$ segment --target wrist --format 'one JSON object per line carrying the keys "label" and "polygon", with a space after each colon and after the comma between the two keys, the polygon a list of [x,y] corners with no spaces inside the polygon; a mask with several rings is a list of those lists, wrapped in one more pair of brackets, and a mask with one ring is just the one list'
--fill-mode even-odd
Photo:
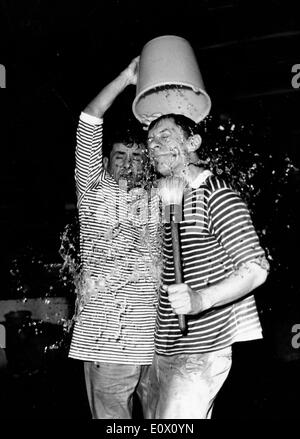
{"label": "wrist", "polygon": [[213,306],[209,293],[209,290],[207,289],[203,290],[200,290],[199,292],[200,304],[200,308],[199,312],[207,311],[208,310],[212,308]]}
{"label": "wrist", "polygon": [[122,90],[126,88],[127,86],[131,84],[131,77],[127,69],[124,69],[120,74],[118,78],[119,78],[119,81],[120,87]]}

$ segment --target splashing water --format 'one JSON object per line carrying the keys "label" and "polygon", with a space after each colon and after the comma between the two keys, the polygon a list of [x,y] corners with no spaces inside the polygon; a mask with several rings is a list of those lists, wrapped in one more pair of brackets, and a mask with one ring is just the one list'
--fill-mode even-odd
{"label": "splashing water", "polygon": [[[299,170],[285,151],[274,151],[273,145],[269,145],[271,134],[265,126],[262,133],[261,127],[252,123],[248,123],[221,116],[208,116],[199,124],[203,141],[198,151],[199,159],[198,165],[210,170],[215,175],[225,180],[241,197],[247,204],[255,225],[258,234],[270,260],[275,260],[274,256],[277,252],[274,246],[274,220],[282,209],[282,203],[286,195],[291,178],[299,174]],[[271,264],[276,270],[280,263],[276,254],[276,261]],[[170,159],[169,172],[173,176],[172,160]],[[291,230],[291,226],[287,221],[285,225],[286,230]],[[264,212],[268,212],[267,216]]]}
{"label": "splashing water", "polygon": [[[269,133],[257,136],[255,124],[247,124],[229,118],[225,120],[215,117],[207,117],[201,124],[203,131],[203,142],[199,151],[199,165],[203,166],[222,178],[238,192],[247,204],[254,220],[256,229],[274,269],[287,270],[286,263],[276,247],[276,240],[274,236],[274,220],[282,211],[282,204],[289,189],[290,179],[300,171],[285,152],[269,150],[267,146]],[[12,258],[10,270],[10,288],[25,304],[29,297],[43,297],[49,302],[57,290],[70,293],[76,297],[74,315],[71,320],[62,320],[64,331],[68,332],[73,324],[80,316],[82,310],[93,294],[93,287],[88,273],[83,274],[79,254],[79,229],[77,220],[72,224],[67,224],[61,238],[61,245],[59,253],[64,263],[53,263],[45,262],[45,258],[31,246]],[[153,249],[153,243],[149,238],[149,232],[145,226],[141,239],[149,249],[148,274],[159,279],[161,267],[161,257],[156,256],[160,251],[161,239],[156,244],[157,248]],[[139,182],[133,180],[131,185],[147,189],[156,184],[156,176],[153,170],[153,163],[149,163]],[[117,229],[108,234],[107,239],[112,241],[111,254],[117,263],[118,250],[113,243]],[[124,283],[136,281],[146,274],[140,272],[138,265],[129,279],[122,279]],[[286,213],[284,227],[290,234],[295,226],[291,215]],[[45,347],[49,351],[59,349],[64,343],[64,338]],[[119,338],[126,329],[122,320],[125,312],[120,312],[120,327],[115,336]],[[106,284],[104,279],[98,279],[97,291],[104,291]],[[33,277],[45,279],[44,283],[40,283],[36,289],[33,286]],[[121,303],[120,310],[124,310],[125,304]],[[109,288],[110,294],[117,293]],[[32,272],[32,279],[27,273]]]}
{"label": "splashing water", "polygon": [[[112,312],[111,307],[119,310],[119,318],[113,338],[122,344],[123,335],[134,324],[129,321],[126,312],[128,307],[124,300],[118,297],[118,292],[129,283],[136,283],[140,281],[161,283],[162,247],[149,231],[148,217],[143,218],[139,211],[148,211],[149,204],[152,200],[149,189],[151,189],[156,178],[150,163],[145,159],[143,174],[136,177],[132,172],[121,176],[127,178],[120,180],[121,187],[127,191],[126,201],[128,205],[128,216],[124,224],[117,218],[113,225],[108,227],[104,235],[99,234],[93,241],[91,255],[85,255],[85,267],[89,267],[88,258],[92,259],[96,253],[97,259],[98,274],[96,279],[80,262],[78,237],[79,233],[78,221],[75,228],[67,224],[61,238],[60,255],[64,261],[60,274],[73,283],[76,297],[74,314],[70,323],[80,322],[82,312],[91,299],[100,293],[104,310],[102,326],[98,330],[97,340],[105,336],[105,322],[111,318]],[[125,247],[128,254],[132,253],[138,255],[133,266],[131,260],[120,256],[120,250]],[[132,239],[128,240],[128,227],[132,227],[134,231],[138,226],[139,234],[132,233]],[[77,243],[73,243],[76,234]],[[123,276],[127,271],[131,274]],[[109,272],[106,271],[109,264]],[[157,236],[161,236],[160,231]]]}
{"label": "splashing water", "polygon": [[[247,204],[256,227],[257,232],[265,249],[269,260],[273,260],[272,267],[276,272],[280,265],[279,255],[273,256],[277,252],[274,243],[274,220],[282,208],[280,201],[284,198],[292,176],[299,173],[299,169],[295,166],[289,156],[283,151],[275,151],[269,148],[270,134],[266,129],[261,133],[254,123],[239,122],[230,118],[220,118],[209,116],[201,124],[203,132],[203,142],[199,150],[199,165],[203,166],[222,178],[236,191]],[[289,223],[284,226],[289,229]]]}
{"label": "splashing water", "polygon": [[[86,303],[91,297],[87,295],[89,290],[82,273],[81,266],[79,246],[79,227],[78,218],[76,217],[73,223],[67,224],[61,236],[61,243],[59,253],[63,261],[60,271],[61,277],[66,285],[70,283],[73,288],[76,295],[75,306],[75,311],[73,317],[68,323],[68,328],[71,328],[73,321],[77,319]],[[85,295],[81,291],[87,291]]]}

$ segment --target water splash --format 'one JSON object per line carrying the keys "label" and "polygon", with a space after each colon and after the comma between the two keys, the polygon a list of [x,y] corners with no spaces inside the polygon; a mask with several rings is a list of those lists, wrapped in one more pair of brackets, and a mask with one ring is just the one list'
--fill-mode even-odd
{"label": "water splash", "polygon": [[[268,258],[272,263],[272,267],[275,271],[280,269],[282,256],[278,252],[275,244],[277,240],[273,219],[278,217],[283,209],[282,205],[292,179],[295,175],[299,175],[299,170],[287,153],[281,150],[274,150],[274,145],[270,144],[272,136],[268,127],[262,128],[256,124],[243,122],[227,117],[209,116],[201,123],[203,142],[199,150],[200,164],[222,178],[235,190],[239,193],[241,197],[247,204],[263,246],[266,250]],[[290,228],[289,221],[284,221],[285,230]]]}
{"label": "water splash", "polygon": [[[125,197],[128,204],[128,217],[124,219],[125,223],[116,221],[110,226],[103,235],[98,234],[91,244],[91,254],[85,255],[85,265],[80,263],[78,238],[79,234],[79,226],[74,227],[67,225],[61,237],[60,255],[63,259],[61,274],[67,281],[71,280],[74,286],[75,298],[75,309],[71,324],[81,321],[82,313],[89,302],[100,294],[104,310],[101,327],[97,328],[98,333],[95,342],[106,336],[106,319],[110,319],[116,309],[120,310],[118,321],[115,327],[115,334],[110,334],[116,341],[121,343],[127,330],[132,323],[128,321],[127,313],[128,307],[122,298],[118,296],[118,292],[123,289],[126,285],[139,282],[156,282],[158,286],[161,281],[162,246],[149,230],[148,218],[143,222],[137,208],[137,204],[149,204],[153,201],[147,189],[151,187],[155,178],[149,166],[144,172],[143,179],[139,179],[134,189],[130,189]],[[89,259],[93,262],[97,254],[97,277],[88,271]],[[121,248],[126,248],[128,256],[131,252],[136,255],[134,265],[130,258],[123,258]],[[128,227],[132,229],[132,239],[128,239]],[[162,237],[162,232],[159,228],[157,236]],[[76,234],[77,243],[73,243]],[[136,231],[137,226],[139,230],[138,235]],[[125,272],[130,273],[124,277]]]}
{"label": "water splash", "polygon": [[[278,246],[277,231],[274,225],[274,218],[282,218],[282,230],[291,235],[297,226],[292,212],[285,210],[287,195],[290,190],[290,181],[295,175],[299,175],[299,170],[285,151],[275,151],[269,146],[270,134],[267,130],[262,134],[253,123],[247,123],[228,118],[208,117],[201,124],[203,132],[203,143],[200,149],[200,158],[199,163],[224,179],[236,190],[247,203],[263,246],[266,250],[273,269],[288,273],[289,268]],[[73,223],[67,225],[62,235],[60,253],[63,263],[49,263],[43,255],[32,246],[28,246],[12,257],[10,269],[10,290],[26,304],[28,297],[44,297],[46,301],[51,302],[51,297],[58,295],[66,295],[76,302],[74,314],[71,320],[61,322],[65,331],[69,331],[72,325],[90,299],[93,290],[88,272],[83,276],[79,253],[79,229],[77,218]],[[142,237],[143,243],[153,249],[148,253],[152,256],[147,262],[150,276],[160,277],[161,258],[157,257],[161,240],[157,244],[157,248],[153,248],[154,243],[147,240],[148,232],[146,228]],[[150,162],[140,181],[134,181],[129,185],[149,188],[156,183],[157,178],[153,170],[153,163]],[[111,255],[117,261],[118,249],[115,245],[115,231],[111,230],[107,237],[112,242]],[[133,271],[132,276],[122,282],[138,281],[144,274],[139,272],[138,265]],[[61,341],[45,347],[49,351],[57,349],[65,342]],[[101,292],[104,288],[106,279],[99,279],[96,288]],[[109,289],[110,294],[116,294],[117,290]],[[38,278],[38,286],[33,285]],[[120,334],[126,328],[122,327]],[[116,270],[115,275],[120,276]]]}

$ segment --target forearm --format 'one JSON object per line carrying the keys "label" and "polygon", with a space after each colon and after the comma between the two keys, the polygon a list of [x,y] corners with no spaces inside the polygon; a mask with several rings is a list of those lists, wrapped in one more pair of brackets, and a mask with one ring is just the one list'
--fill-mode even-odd
{"label": "forearm", "polygon": [[267,264],[263,265],[255,262],[250,262],[241,266],[227,278],[212,286],[199,291],[199,307],[202,312],[211,308],[227,305],[240,299],[245,296],[265,282],[268,273]]}
{"label": "forearm", "polygon": [[130,82],[128,77],[124,70],[113,81],[103,88],[100,92],[87,106],[84,110],[85,113],[101,118],[102,118],[107,109],[110,107],[116,98],[127,86]]}
{"label": "forearm", "polygon": [[102,118],[107,109],[110,107],[116,98],[127,86],[131,84],[135,85],[137,81],[137,74],[139,59],[139,57],[135,57],[131,62],[117,77],[101,90],[101,91],[88,105],[84,110],[84,113],[101,118]]}

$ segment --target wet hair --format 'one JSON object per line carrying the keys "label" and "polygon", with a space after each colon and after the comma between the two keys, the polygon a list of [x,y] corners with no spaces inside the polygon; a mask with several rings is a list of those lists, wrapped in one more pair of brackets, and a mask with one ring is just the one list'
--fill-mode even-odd
{"label": "wet hair", "polygon": [[146,140],[146,134],[142,127],[131,121],[127,121],[127,123],[120,123],[116,126],[108,127],[108,130],[104,129],[103,155],[109,158],[112,151],[113,146],[117,143],[121,143],[128,147],[132,147],[135,145],[139,145],[143,148],[145,148]]}
{"label": "wet hair", "polygon": [[196,123],[191,119],[181,114],[175,114],[171,113],[169,114],[163,115],[159,117],[151,122],[148,128],[148,131],[153,128],[156,124],[162,120],[168,119],[172,119],[178,127],[179,125],[188,139],[191,135],[199,134],[199,127],[197,123]]}

